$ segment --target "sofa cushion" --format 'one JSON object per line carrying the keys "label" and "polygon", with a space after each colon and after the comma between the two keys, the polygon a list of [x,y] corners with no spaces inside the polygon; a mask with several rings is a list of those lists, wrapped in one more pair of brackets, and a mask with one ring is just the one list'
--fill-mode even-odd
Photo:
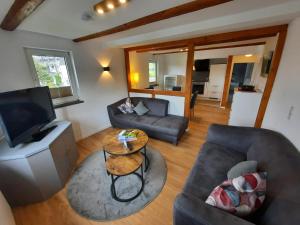
{"label": "sofa cushion", "polygon": [[178,116],[173,115],[169,115],[159,119],[153,123],[153,127],[163,133],[171,135],[178,135],[182,130],[183,128],[184,130],[186,129],[188,124],[188,120],[186,118]]}
{"label": "sofa cushion", "polygon": [[233,179],[226,180],[220,185],[215,188],[207,199],[206,203],[213,206],[224,210],[235,215],[243,217],[248,216],[262,206],[262,204],[265,198],[266,186],[266,177],[267,173],[263,172],[264,173],[252,173],[243,175]]}
{"label": "sofa cushion", "polygon": [[124,122],[132,121],[133,120],[137,117],[138,117],[138,115],[134,113],[130,114],[117,114],[115,117],[116,120]]}
{"label": "sofa cushion", "polygon": [[251,160],[249,161],[244,161],[239,163],[234,166],[228,171],[227,176],[228,179],[232,179],[243,175],[245,174],[254,173],[257,171],[257,161]]}
{"label": "sofa cushion", "polygon": [[148,111],[149,113],[149,109],[146,107],[145,106],[142,101],[140,101],[133,110],[140,116],[141,116],[147,113]]}
{"label": "sofa cushion", "polygon": [[242,161],[246,160],[246,155],[242,153],[235,151],[219,145],[207,142],[203,146],[200,152],[200,154],[189,176],[186,184],[184,188],[184,193],[193,195],[205,201],[213,189],[222,182],[227,179],[227,171],[233,166]]}
{"label": "sofa cushion", "polygon": [[131,100],[134,105],[136,105],[141,101],[143,101],[144,106],[149,109],[149,113],[148,111],[147,115],[152,116],[161,116],[159,117],[167,116],[168,112],[168,106],[169,102],[166,100],[162,99],[150,98],[132,97]]}
{"label": "sofa cushion", "polygon": [[125,102],[118,106],[118,109],[124,114],[131,113],[135,112],[133,110],[134,106],[131,102],[130,98],[127,98]]}

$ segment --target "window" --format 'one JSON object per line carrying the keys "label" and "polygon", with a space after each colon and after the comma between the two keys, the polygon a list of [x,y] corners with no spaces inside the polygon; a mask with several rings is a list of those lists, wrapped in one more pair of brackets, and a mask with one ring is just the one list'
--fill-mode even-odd
{"label": "window", "polygon": [[157,63],[152,61],[150,62],[149,63],[149,81],[150,83],[154,83],[157,82]]}
{"label": "window", "polygon": [[79,101],[79,89],[73,61],[72,54],[68,52],[53,50],[36,49],[30,48],[24,48],[32,71],[34,81],[36,86],[49,86],[51,96],[53,100],[54,105],[59,105],[70,102]]}

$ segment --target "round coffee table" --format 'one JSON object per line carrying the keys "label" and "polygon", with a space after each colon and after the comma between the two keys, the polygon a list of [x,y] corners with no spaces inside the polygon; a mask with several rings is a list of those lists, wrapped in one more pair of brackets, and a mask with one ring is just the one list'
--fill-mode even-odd
{"label": "round coffee table", "polygon": [[145,172],[147,172],[150,162],[149,158],[147,156],[147,150],[146,146],[148,142],[149,139],[147,135],[144,131],[136,129],[126,129],[127,131],[129,130],[133,130],[137,131],[137,140],[129,142],[127,143],[130,147],[130,149],[126,148],[123,143],[118,140],[118,134],[123,130],[121,129],[113,129],[111,132],[106,135],[103,142],[104,142],[103,150],[105,159],[106,161],[106,153],[110,154],[111,155],[121,156],[128,155],[135,153],[140,152],[144,155],[145,159]]}
{"label": "round coffee table", "polygon": [[[133,200],[139,196],[142,192],[144,187],[143,168],[143,159],[144,159],[143,155],[139,152],[128,155],[118,155],[120,156],[113,155],[109,156],[107,160],[106,161],[106,168],[112,179],[111,190],[112,197],[116,200],[122,202],[128,202]],[[137,194],[131,197],[126,199],[118,197],[115,186],[116,181],[121,177],[126,176],[132,174],[136,175],[140,180],[141,182],[141,187]],[[137,173],[137,172],[140,168],[141,170],[141,174]]]}

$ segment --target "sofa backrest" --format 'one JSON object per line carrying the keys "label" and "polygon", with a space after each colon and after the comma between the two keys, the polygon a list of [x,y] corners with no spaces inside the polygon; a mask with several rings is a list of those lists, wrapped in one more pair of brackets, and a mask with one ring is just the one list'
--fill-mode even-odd
{"label": "sofa backrest", "polygon": [[159,117],[167,116],[168,114],[168,109],[169,101],[162,99],[151,98],[137,97],[132,97],[130,98],[133,104],[136,105],[141,101],[142,101],[145,106],[149,109],[149,113],[148,111],[147,115],[156,116],[161,116]]}
{"label": "sofa backrest", "polygon": [[259,169],[261,171],[265,171],[268,173],[267,180],[267,193],[265,201],[262,208],[256,212],[254,219],[256,224],[271,225],[291,225],[300,223],[300,154],[293,144],[281,134],[267,130],[263,130],[263,132],[259,132],[253,140],[254,141],[247,153],[247,160],[254,160],[258,161]]}

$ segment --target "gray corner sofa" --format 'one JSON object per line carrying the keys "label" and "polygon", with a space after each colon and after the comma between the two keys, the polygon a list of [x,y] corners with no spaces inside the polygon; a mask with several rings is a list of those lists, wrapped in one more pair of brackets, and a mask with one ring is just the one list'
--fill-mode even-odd
{"label": "gray corner sofa", "polygon": [[[251,225],[255,224],[260,225],[291,225],[300,224],[300,154],[293,144],[282,135],[273,131],[261,129],[225,126],[221,125],[212,125],[209,130],[207,140],[203,146],[185,185],[183,192],[177,196],[174,206],[174,225]],[[247,218],[240,218],[219,209],[212,207],[204,202],[214,188],[225,180],[227,172],[233,165],[245,160],[254,160],[258,161],[259,170],[268,172],[267,183],[267,192],[265,201],[262,207],[255,213]]]}
{"label": "gray corner sofa", "polygon": [[184,117],[180,116],[172,115],[168,114],[169,101],[162,99],[149,98],[135,97],[131,97],[131,102],[135,105],[137,105],[139,101],[142,101],[149,110],[149,112],[142,116],[138,116],[136,113],[128,114],[123,114],[118,108],[118,106],[125,102],[126,98],[108,106],[107,108],[110,121],[113,127],[122,128],[133,128],[140,129],[146,132],[148,136],[158,139],[170,142],[174,144],[177,144],[179,140],[184,133],[188,126],[188,119]]}

